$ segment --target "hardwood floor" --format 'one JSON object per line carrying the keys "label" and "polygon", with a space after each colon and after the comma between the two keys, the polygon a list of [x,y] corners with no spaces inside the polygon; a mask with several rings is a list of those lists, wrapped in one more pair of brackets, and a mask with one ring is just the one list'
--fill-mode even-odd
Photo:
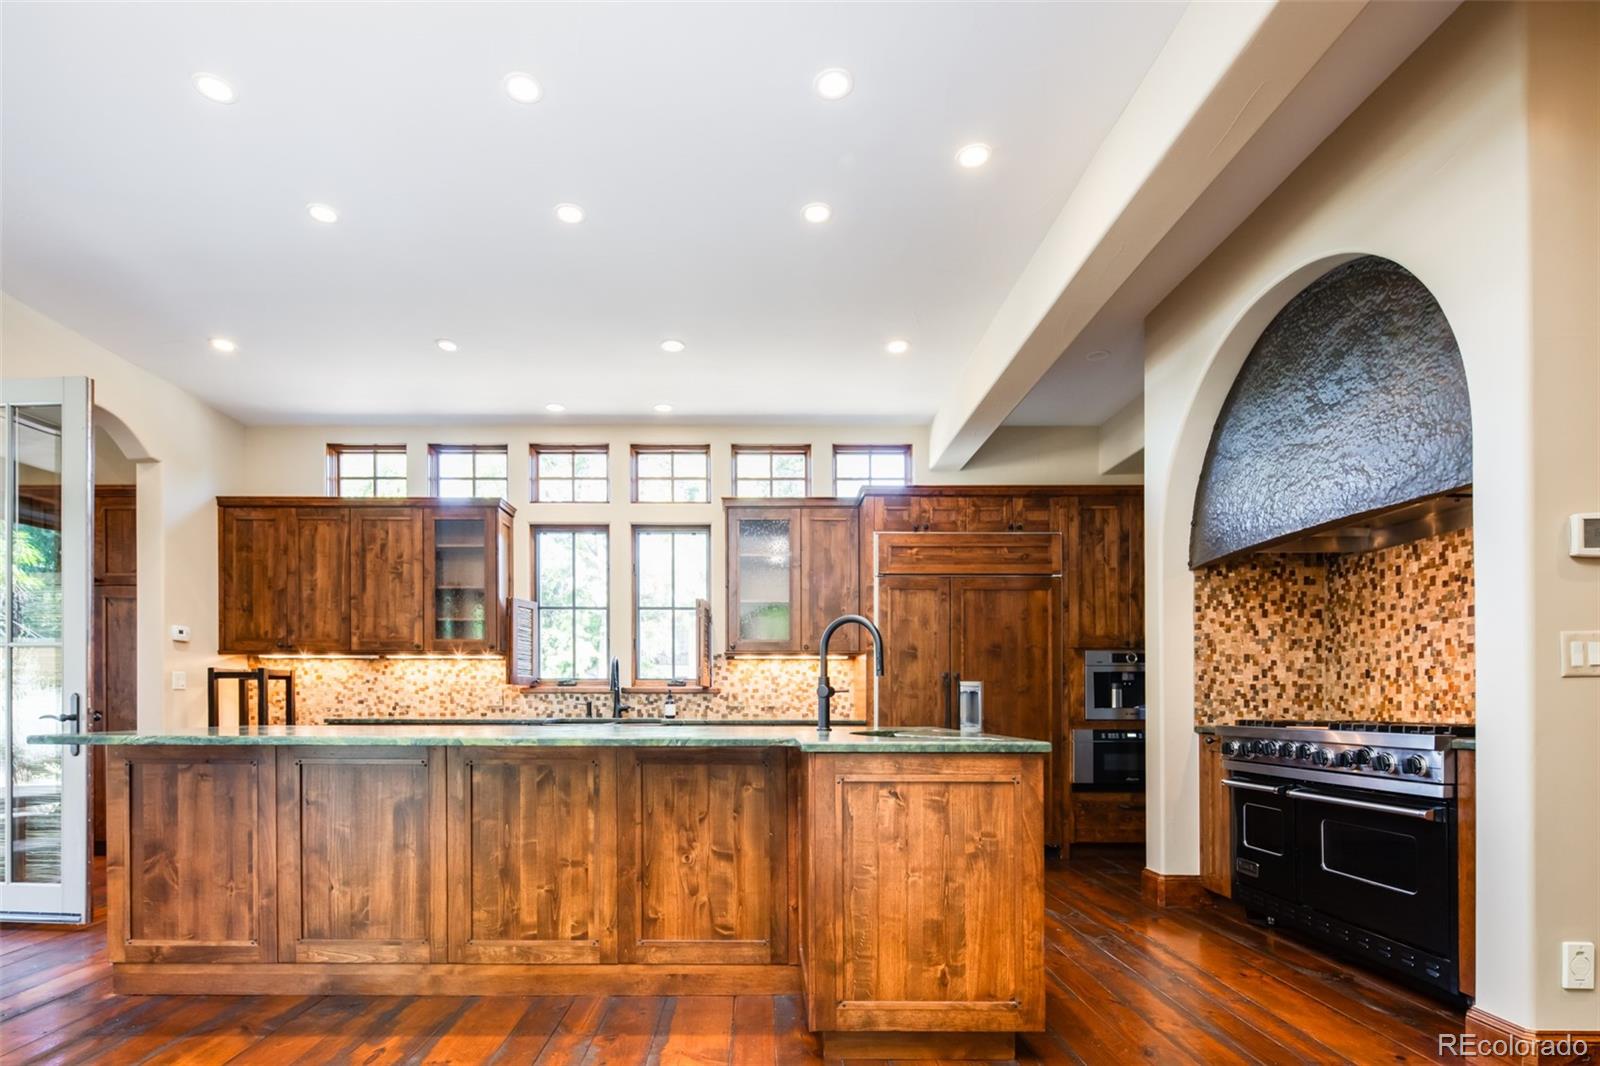
{"label": "hardwood floor", "polygon": [[[0,1061],[7,1063],[213,1063],[250,1064],[379,1063],[785,1064],[821,1062],[795,997],[736,996],[656,997],[120,997],[112,994],[101,922],[85,930],[0,929]],[[1069,865],[1053,864],[1047,876],[1047,1032],[1026,1037],[1022,1063],[1192,1062],[1196,1063],[1383,1062],[1402,1064],[1453,1060],[1436,1055],[1437,1034],[1461,1032],[1461,1015],[1375,976],[1339,964],[1282,934],[1251,925],[1232,904],[1158,912],[1139,899],[1140,848],[1077,849]]]}

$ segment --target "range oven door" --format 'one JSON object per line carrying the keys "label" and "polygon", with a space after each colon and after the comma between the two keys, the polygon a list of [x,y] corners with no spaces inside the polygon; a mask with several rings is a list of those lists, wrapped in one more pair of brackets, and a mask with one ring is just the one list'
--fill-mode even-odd
{"label": "range oven door", "polygon": [[1456,950],[1456,869],[1450,807],[1439,800],[1299,785],[1288,792],[1297,809],[1299,901],[1327,915],[1445,958],[1453,958]]}
{"label": "range oven door", "polygon": [[1295,817],[1293,801],[1288,798],[1289,786],[1269,779],[1230,772],[1222,779],[1231,796],[1233,835],[1233,876],[1236,884],[1248,886],[1290,902],[1296,899]]}

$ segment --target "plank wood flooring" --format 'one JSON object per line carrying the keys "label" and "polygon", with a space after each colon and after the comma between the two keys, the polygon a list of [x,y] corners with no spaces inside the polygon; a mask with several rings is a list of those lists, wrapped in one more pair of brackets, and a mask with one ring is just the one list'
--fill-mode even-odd
{"label": "plank wood flooring", "polygon": [[[755,996],[613,997],[138,997],[113,995],[104,947],[103,906],[97,924],[79,932],[17,927],[0,930],[0,1061],[7,1063],[211,1063],[250,1064],[383,1063],[722,1064],[786,1066],[822,1062],[816,1041],[804,1031],[798,998]],[[1440,1061],[1436,1034],[1461,1032],[1461,1015],[1375,976],[1343,965],[1283,934],[1251,925],[1231,903],[1165,912],[1146,906],[1139,897],[1140,848],[1077,849],[1070,864],[1053,863],[1047,875],[1048,1031],[1026,1037],[1019,1061],[1026,1063],[1419,1063]]]}

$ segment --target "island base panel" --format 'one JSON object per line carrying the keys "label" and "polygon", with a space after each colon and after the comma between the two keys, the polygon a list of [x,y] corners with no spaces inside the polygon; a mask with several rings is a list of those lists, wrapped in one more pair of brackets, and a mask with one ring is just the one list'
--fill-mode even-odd
{"label": "island base panel", "polygon": [[824,1061],[865,1059],[874,1060],[1009,1061],[1015,1059],[1015,1034],[1010,1032],[847,1032],[833,1031],[821,1033]]}

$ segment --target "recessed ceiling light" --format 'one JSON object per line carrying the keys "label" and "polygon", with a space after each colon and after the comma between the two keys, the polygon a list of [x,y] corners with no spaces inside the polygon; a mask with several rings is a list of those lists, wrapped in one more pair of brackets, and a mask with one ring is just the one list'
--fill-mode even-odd
{"label": "recessed ceiling light", "polygon": [[814,87],[819,96],[826,100],[840,100],[852,91],[853,82],[849,72],[841,68],[829,68],[820,72],[814,80]]}
{"label": "recessed ceiling light", "polygon": [[545,404],[545,411],[556,414],[565,412],[566,408],[563,404],[553,402]]}
{"label": "recessed ceiling light", "polygon": [[585,217],[585,211],[579,206],[572,203],[562,203],[555,206],[556,217],[561,221],[568,224],[576,224],[582,222]]}
{"label": "recessed ceiling light", "polygon": [[208,73],[201,72],[193,75],[192,80],[195,87],[203,96],[214,102],[225,104],[230,104],[236,100],[236,94],[231,85],[218,76]]}
{"label": "recessed ceiling light", "polygon": [[982,143],[972,143],[961,148],[956,155],[956,160],[961,167],[968,169],[982,167],[990,160],[992,153],[990,146]]}
{"label": "recessed ceiling light", "polygon": [[309,215],[314,221],[325,224],[332,224],[338,220],[338,213],[333,207],[325,203],[316,202],[307,204],[306,208]]}
{"label": "recessed ceiling light", "polygon": [[228,338],[222,337],[213,337],[209,339],[209,344],[212,349],[217,352],[227,354],[233,353],[237,351],[237,346],[236,342]]}
{"label": "recessed ceiling light", "polygon": [[686,349],[686,343],[678,339],[666,339],[661,342],[660,347],[662,351],[673,354],[681,353]]}
{"label": "recessed ceiling light", "polygon": [[905,354],[909,349],[909,343],[903,339],[892,339],[886,343],[885,349],[889,354],[898,355]]}
{"label": "recessed ceiling light", "polygon": [[1109,358],[1111,353],[1108,350],[1101,349],[1088,352],[1084,357],[1086,361],[1093,362],[1102,362]]}
{"label": "recessed ceiling light", "polygon": [[538,102],[542,96],[542,89],[538,82],[531,76],[525,73],[517,72],[506,75],[504,81],[504,88],[511,99],[519,103],[528,104]]}
{"label": "recessed ceiling light", "polygon": [[446,338],[440,338],[435,341],[437,347],[442,351],[449,353],[455,353],[458,349],[458,344],[453,340]]}
{"label": "recessed ceiling light", "polygon": [[670,413],[673,409],[672,404],[661,403],[654,405],[653,409],[656,413],[663,414]]}
{"label": "recessed ceiling light", "polygon": [[802,213],[806,221],[815,224],[827,222],[831,217],[831,208],[828,204],[820,202],[812,202],[804,206]]}

